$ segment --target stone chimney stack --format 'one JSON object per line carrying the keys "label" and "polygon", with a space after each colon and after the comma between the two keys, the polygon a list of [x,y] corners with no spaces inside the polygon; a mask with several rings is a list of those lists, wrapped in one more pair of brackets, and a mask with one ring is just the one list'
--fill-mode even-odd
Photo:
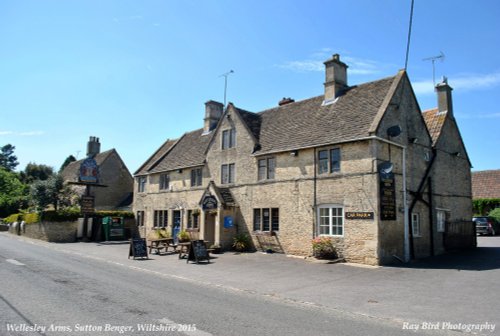
{"label": "stone chimney stack", "polygon": [[210,100],[205,103],[205,108],[204,129],[204,133],[208,133],[214,129],[217,125],[217,124],[223,113],[223,110],[224,106],[222,103],[211,100]]}
{"label": "stone chimney stack", "polygon": [[100,153],[100,145],[99,138],[92,136],[91,135],[87,144],[87,156],[89,157],[93,157],[98,154]]}
{"label": "stone chimney stack", "polygon": [[340,61],[340,57],[338,54],[334,54],[331,59],[324,62],[325,66],[325,70],[326,78],[324,85],[325,89],[324,100],[326,102],[332,101],[341,95],[343,91],[348,87],[347,82],[347,70],[348,66],[344,63]]}
{"label": "stone chimney stack", "polygon": [[436,89],[438,100],[438,111],[441,112],[447,112],[452,118],[453,116],[452,96],[451,92],[453,89],[448,85],[448,81],[446,77],[443,77],[442,81],[436,85]]}

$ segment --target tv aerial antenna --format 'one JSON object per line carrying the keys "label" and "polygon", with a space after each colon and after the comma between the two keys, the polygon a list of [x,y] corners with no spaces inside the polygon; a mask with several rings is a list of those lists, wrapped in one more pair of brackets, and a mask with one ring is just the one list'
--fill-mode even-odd
{"label": "tv aerial antenna", "polygon": [[224,106],[226,106],[226,100],[227,86],[227,82],[228,76],[234,72],[235,71],[231,70],[227,72],[219,76],[219,77],[223,77],[225,78],[224,93]]}
{"label": "tv aerial antenna", "polygon": [[441,51],[440,50],[440,54],[436,56],[428,57],[423,59],[423,61],[430,61],[432,62],[433,76],[433,82],[434,88],[436,84],[435,79],[435,62],[436,60],[440,60],[442,62],[444,61],[445,57],[444,53]]}

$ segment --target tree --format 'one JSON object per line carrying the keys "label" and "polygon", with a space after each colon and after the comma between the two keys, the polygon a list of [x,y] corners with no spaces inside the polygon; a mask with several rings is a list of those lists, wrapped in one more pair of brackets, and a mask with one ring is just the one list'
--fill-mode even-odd
{"label": "tree", "polygon": [[24,171],[21,172],[21,179],[24,183],[29,184],[33,183],[34,181],[41,180],[43,181],[46,180],[54,174],[54,171],[52,167],[42,164],[38,164],[29,162]]}
{"label": "tree", "polygon": [[36,181],[31,185],[30,192],[31,200],[34,206],[40,211],[44,210],[51,205],[57,210],[62,188],[63,190],[63,178],[59,175],[52,175],[46,180],[40,180]]}
{"label": "tree", "polygon": [[26,186],[19,180],[18,175],[5,169],[0,167],[0,217],[5,217],[11,214],[17,212],[21,208],[25,207],[27,203],[26,190]]}
{"label": "tree", "polygon": [[8,171],[14,171],[18,164],[17,157],[13,154],[15,149],[15,146],[10,145],[12,144],[7,144],[0,148],[0,167],[4,168]]}
{"label": "tree", "polygon": [[59,173],[61,173],[64,169],[67,166],[72,162],[76,161],[76,159],[73,155],[69,155],[65,160],[59,170]]}

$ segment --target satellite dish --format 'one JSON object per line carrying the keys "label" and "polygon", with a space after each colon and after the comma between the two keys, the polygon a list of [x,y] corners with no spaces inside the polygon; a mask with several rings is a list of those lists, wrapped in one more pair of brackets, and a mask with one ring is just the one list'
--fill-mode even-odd
{"label": "satellite dish", "polygon": [[378,167],[379,168],[379,172],[385,175],[388,175],[392,173],[394,168],[394,165],[389,161],[385,161],[381,163],[380,163]]}
{"label": "satellite dish", "polygon": [[401,127],[398,124],[387,129],[387,133],[389,137],[396,137],[400,135],[402,131]]}

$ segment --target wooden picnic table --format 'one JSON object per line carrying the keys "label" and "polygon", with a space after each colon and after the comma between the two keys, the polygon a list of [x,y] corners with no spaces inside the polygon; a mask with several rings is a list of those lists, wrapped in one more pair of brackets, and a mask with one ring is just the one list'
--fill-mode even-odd
{"label": "wooden picnic table", "polygon": [[159,239],[153,239],[149,241],[149,245],[148,245],[150,255],[152,252],[152,250],[156,250],[156,254],[160,254],[163,249],[167,253],[169,248],[173,248],[172,249],[174,253],[177,251],[177,244],[174,243],[174,239],[172,238],[161,238]]}

